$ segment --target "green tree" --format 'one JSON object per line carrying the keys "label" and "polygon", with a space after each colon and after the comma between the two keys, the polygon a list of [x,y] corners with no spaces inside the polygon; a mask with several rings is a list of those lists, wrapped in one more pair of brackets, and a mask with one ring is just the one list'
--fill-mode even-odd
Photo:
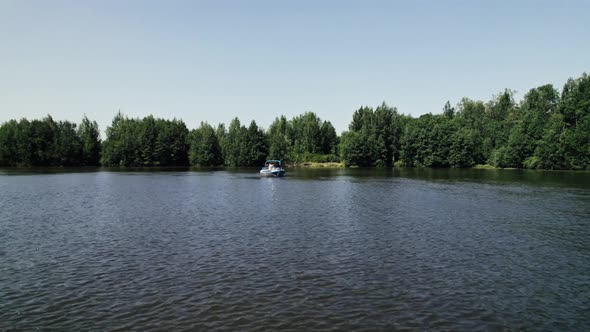
{"label": "green tree", "polygon": [[57,129],[54,149],[57,159],[52,162],[53,165],[66,166],[79,166],[82,162],[82,141],[77,133],[76,124],[68,121],[60,121],[57,126]]}
{"label": "green tree", "polygon": [[368,166],[392,166],[394,161],[400,158],[402,130],[401,118],[395,109],[383,103],[374,110],[368,107],[362,107],[354,112],[352,121],[349,127],[349,132],[345,143],[340,145],[341,153],[341,157],[347,165]]}
{"label": "green tree", "polygon": [[220,145],[214,130],[212,126],[205,122],[201,122],[200,127],[192,131],[189,136],[190,143],[189,156],[190,164],[197,166],[217,166],[223,164],[223,160]]}
{"label": "green tree", "polygon": [[98,166],[100,159],[100,150],[101,144],[99,127],[96,121],[90,121],[85,115],[78,129],[78,135],[82,142],[82,153],[81,164],[88,166]]}
{"label": "green tree", "polygon": [[19,129],[19,123],[15,120],[11,120],[4,123],[0,126],[0,166],[16,166],[23,163],[22,162],[19,157],[18,150],[18,144],[17,137]]}
{"label": "green tree", "polygon": [[246,136],[245,145],[242,145],[243,152],[241,153],[245,156],[244,159],[244,166],[259,166],[265,162],[268,151],[266,144],[266,137],[264,131],[260,128],[259,128],[253,119],[247,129]]}
{"label": "green tree", "polygon": [[454,117],[455,112],[455,108],[453,107],[451,107],[450,101],[447,101],[444,106],[443,109],[443,115],[448,118],[451,119]]}
{"label": "green tree", "polygon": [[269,147],[269,159],[277,159],[281,160],[286,158],[288,156],[290,148],[290,141],[288,135],[289,130],[288,126],[289,126],[288,122],[285,116],[280,116],[275,119],[271,125],[269,129],[268,135]]}
{"label": "green tree", "polygon": [[590,77],[585,72],[582,76],[576,79],[569,79],[564,86],[561,96],[559,111],[563,117],[564,127],[564,156],[566,168],[577,169],[581,169],[590,168]]}
{"label": "green tree", "polygon": [[565,163],[565,138],[564,131],[565,123],[561,114],[557,113],[554,113],[550,115],[547,125],[546,124],[544,131],[543,136],[536,149],[532,160],[527,160],[526,163],[529,168],[560,169],[566,168]]}
{"label": "green tree", "polygon": [[474,101],[464,97],[458,105],[458,109],[453,119],[457,128],[464,128],[471,131],[469,137],[470,137],[472,146],[472,159],[475,164],[485,164],[491,154],[491,148],[490,139],[488,136],[487,120],[485,114],[486,111],[484,103],[480,101]]}
{"label": "green tree", "polygon": [[223,166],[227,163],[225,161],[226,157],[224,153],[223,146],[225,145],[225,141],[227,136],[227,130],[224,124],[220,123],[217,127],[216,129],[216,133],[215,133],[221,148],[222,162]]}
{"label": "green tree", "polygon": [[338,140],[338,136],[335,129],[332,124],[328,121],[323,121],[320,130],[319,142],[320,148],[320,153],[327,155],[336,155],[337,153]]}
{"label": "green tree", "polygon": [[225,161],[226,165],[234,167],[244,165],[244,160],[241,154],[241,145],[245,138],[245,128],[241,124],[237,117],[232,120],[228,129],[228,132],[223,142],[222,148]]}
{"label": "green tree", "polygon": [[473,129],[465,128],[460,128],[452,134],[451,143],[449,150],[448,163],[450,167],[472,167],[476,162],[474,158],[476,149],[475,143],[477,140],[473,137],[477,137],[477,133]]}
{"label": "green tree", "polygon": [[106,166],[184,166],[188,165],[188,130],[183,122],[176,119],[172,120],[156,119],[151,115],[142,119],[131,119],[126,117],[119,112],[115,117],[106,132],[107,136],[103,143],[101,163]]}
{"label": "green tree", "polygon": [[[545,126],[548,121],[550,115],[557,110],[559,103],[559,96],[556,90],[550,85],[546,85],[532,89],[526,94],[514,118],[514,124],[511,130],[503,157],[502,163],[503,167],[538,167],[531,162],[536,159],[531,159],[535,151],[541,142]],[[528,159],[529,162],[525,163]]]}
{"label": "green tree", "polygon": [[291,144],[289,159],[298,162],[306,161],[312,156],[310,155],[321,153],[321,140],[320,136],[321,128],[321,120],[314,112],[307,112],[302,115],[294,117],[289,121],[288,132],[287,134]]}

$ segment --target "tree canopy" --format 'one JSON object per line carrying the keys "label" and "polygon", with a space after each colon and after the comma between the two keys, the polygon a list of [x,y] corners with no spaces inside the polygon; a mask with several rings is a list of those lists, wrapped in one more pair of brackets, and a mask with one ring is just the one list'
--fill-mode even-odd
{"label": "tree canopy", "polygon": [[323,120],[311,111],[288,119],[282,115],[275,118],[268,130],[262,128],[253,120],[245,127],[237,117],[233,119],[227,128],[224,123],[214,127],[203,121],[199,127],[189,131],[183,121],[155,118],[150,115],[143,118],[130,118],[118,112],[106,130],[106,137],[102,141],[98,124],[84,116],[79,126],[69,121],[56,121],[49,115],[41,119],[11,120],[0,124],[0,166],[181,166],[259,166],[267,159],[281,159],[291,163],[340,161],[349,166],[382,167],[402,166],[411,167],[471,167],[478,164],[488,164],[499,167],[557,169],[590,169],[590,76],[584,74],[577,78],[568,80],[560,92],[551,85],[543,85],[529,90],[520,102],[515,101],[513,91],[507,89],[494,96],[488,103],[464,98],[456,106],[447,101],[439,114],[427,113],[417,117],[401,114],[395,108],[384,103],[375,108],[364,106],[354,111],[348,129],[339,136],[330,121]]}

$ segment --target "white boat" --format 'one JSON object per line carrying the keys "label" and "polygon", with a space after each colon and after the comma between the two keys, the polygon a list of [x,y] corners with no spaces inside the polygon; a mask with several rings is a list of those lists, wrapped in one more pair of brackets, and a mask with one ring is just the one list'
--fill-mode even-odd
{"label": "white boat", "polygon": [[260,175],[266,177],[280,177],[284,176],[285,172],[285,171],[280,160],[267,160],[265,163],[264,167],[260,170]]}

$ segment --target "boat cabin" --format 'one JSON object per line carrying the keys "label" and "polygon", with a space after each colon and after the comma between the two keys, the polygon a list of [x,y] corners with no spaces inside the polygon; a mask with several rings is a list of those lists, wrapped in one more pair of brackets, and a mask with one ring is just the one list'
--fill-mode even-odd
{"label": "boat cabin", "polygon": [[268,160],[265,162],[265,166],[270,170],[271,169],[280,168],[278,169],[282,168],[282,164],[280,160]]}

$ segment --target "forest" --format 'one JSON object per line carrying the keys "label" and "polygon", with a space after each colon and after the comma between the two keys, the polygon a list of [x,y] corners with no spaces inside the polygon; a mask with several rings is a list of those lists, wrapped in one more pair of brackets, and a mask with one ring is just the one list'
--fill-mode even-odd
{"label": "forest", "polygon": [[253,120],[247,126],[235,117],[227,127],[222,123],[214,127],[206,122],[201,122],[199,127],[189,130],[183,121],[155,118],[151,115],[141,119],[128,117],[118,112],[107,129],[103,140],[97,122],[84,117],[79,125],[68,121],[56,121],[49,115],[39,120],[11,120],[0,124],[0,166],[115,166],[128,167],[169,166],[260,166],[267,159],[281,159],[292,165],[308,162],[341,162],[346,166],[373,167],[467,167],[486,165],[503,168],[554,169],[590,170],[590,77],[585,73],[577,78],[568,80],[560,92],[551,85],[539,86],[528,91],[520,102],[515,102],[513,91],[507,89],[485,102],[464,98],[454,107],[448,101],[438,114],[429,113],[416,117],[399,113],[396,108],[383,104],[375,108],[361,107],[353,113],[348,129],[339,136],[330,121],[320,119],[315,113],[307,112],[289,119],[282,115],[277,117],[267,130],[262,128]]}

